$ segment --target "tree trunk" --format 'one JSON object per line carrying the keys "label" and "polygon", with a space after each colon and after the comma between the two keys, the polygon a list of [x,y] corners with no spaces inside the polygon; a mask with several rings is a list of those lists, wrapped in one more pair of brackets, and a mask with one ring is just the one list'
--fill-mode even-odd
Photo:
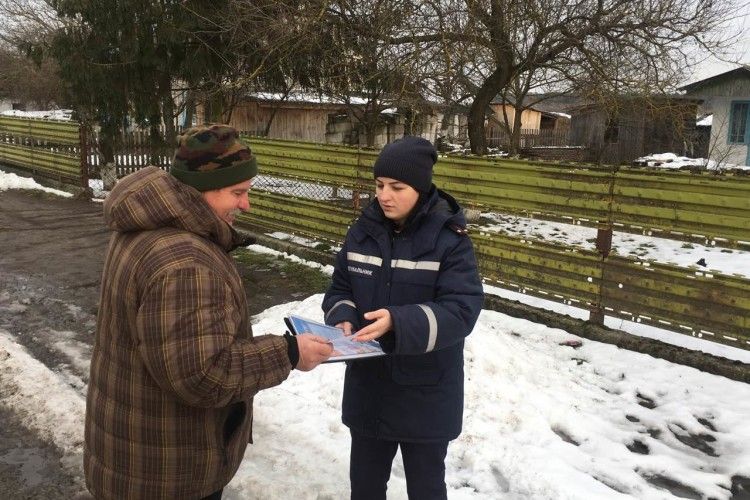
{"label": "tree trunk", "polygon": [[365,128],[366,138],[366,143],[367,147],[374,147],[377,129],[380,122],[379,117],[378,107],[374,105],[372,107],[365,110],[363,124]]}
{"label": "tree trunk", "polygon": [[195,112],[195,95],[194,91],[190,90],[186,94],[185,113],[185,120],[183,124],[184,127],[189,128],[192,126],[193,119]]}
{"label": "tree trunk", "polygon": [[206,99],[206,106],[204,114],[204,125],[220,122],[222,117],[223,100],[217,91],[208,95]]}
{"label": "tree trunk", "polygon": [[111,192],[117,180],[115,156],[116,140],[115,132],[104,127],[102,127],[99,137],[98,144],[98,150],[100,158],[100,174],[103,184],[103,189]]}
{"label": "tree trunk", "polygon": [[285,103],[292,89],[292,85],[286,87],[283,94],[281,99],[274,105],[272,109],[271,114],[265,127],[263,135],[265,137],[269,137],[271,127],[274,119],[282,104]]}
{"label": "tree trunk", "polygon": [[375,136],[377,125],[377,120],[373,120],[369,116],[366,121],[366,139],[367,147],[374,147],[375,141]]}
{"label": "tree trunk", "polygon": [[412,108],[408,108],[404,113],[404,136],[413,135],[414,123],[414,112]]}
{"label": "tree trunk", "polygon": [[522,113],[524,108],[519,106],[518,109],[514,107],[515,111],[511,137],[510,144],[510,155],[516,155],[520,150],[521,126],[521,119]]}
{"label": "tree trunk", "polygon": [[150,145],[149,149],[150,161],[150,165],[157,166],[161,166],[160,157],[164,149],[164,141],[160,131],[161,117],[157,114],[153,114],[149,120],[149,141]]}
{"label": "tree trunk", "polygon": [[468,131],[472,153],[480,155],[486,154],[485,119],[485,112],[492,100],[501,90],[507,86],[511,78],[511,73],[507,68],[501,67],[496,69],[482,85],[477,93],[469,110],[468,119]]}
{"label": "tree trunk", "polygon": [[166,149],[175,147],[177,143],[176,140],[176,133],[174,111],[174,103],[170,93],[164,96],[162,107],[162,114],[165,127],[165,134],[164,138],[166,143]]}

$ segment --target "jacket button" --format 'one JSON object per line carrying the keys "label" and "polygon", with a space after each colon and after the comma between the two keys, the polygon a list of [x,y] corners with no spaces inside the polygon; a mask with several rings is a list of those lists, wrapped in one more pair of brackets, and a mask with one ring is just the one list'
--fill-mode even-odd
{"label": "jacket button", "polygon": [[391,282],[389,280],[386,284],[386,286],[391,286]]}

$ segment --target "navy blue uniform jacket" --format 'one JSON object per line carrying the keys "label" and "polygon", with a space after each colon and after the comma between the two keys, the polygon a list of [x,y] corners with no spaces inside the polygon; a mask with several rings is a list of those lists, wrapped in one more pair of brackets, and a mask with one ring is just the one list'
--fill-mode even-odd
{"label": "navy blue uniform jacket", "polygon": [[350,229],[336,261],[332,282],[323,302],[326,324],[334,325],[347,320],[355,330],[369,324],[362,314],[382,308],[389,309],[393,324],[392,330],[378,340],[391,355],[347,362],[345,379],[342,421],[351,429],[370,437],[391,440],[422,442],[454,439],[460,434],[462,425],[464,383],[463,362],[464,339],[472,330],[482,307],[483,293],[471,240],[465,233],[465,221],[462,210],[453,198],[434,187],[400,233],[393,232],[391,223],[384,215],[377,201],[370,204]]}

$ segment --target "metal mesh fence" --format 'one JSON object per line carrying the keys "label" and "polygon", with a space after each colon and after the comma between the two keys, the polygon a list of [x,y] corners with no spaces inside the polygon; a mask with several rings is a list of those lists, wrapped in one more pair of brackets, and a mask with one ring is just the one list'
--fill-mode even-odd
{"label": "metal mesh fence", "polygon": [[374,195],[374,186],[364,183],[359,190],[355,190],[350,187],[323,183],[310,182],[298,179],[264,175],[260,174],[254,179],[253,190],[260,190],[277,194],[317,201],[325,201],[342,208],[349,208],[355,211],[369,202]]}

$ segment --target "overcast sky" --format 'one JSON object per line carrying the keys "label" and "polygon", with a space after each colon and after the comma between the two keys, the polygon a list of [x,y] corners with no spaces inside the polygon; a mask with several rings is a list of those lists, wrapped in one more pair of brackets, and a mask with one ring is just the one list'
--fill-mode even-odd
{"label": "overcast sky", "polygon": [[[750,2],[741,1],[744,5],[738,10],[736,17],[728,20],[725,26],[727,33],[740,33],[739,37],[727,53],[727,59],[739,61],[741,63],[750,64]],[[731,63],[720,60],[715,57],[711,57],[701,56],[705,58],[693,71],[692,77],[688,78],[688,83],[710,77],[728,71],[737,67],[737,63]]]}

